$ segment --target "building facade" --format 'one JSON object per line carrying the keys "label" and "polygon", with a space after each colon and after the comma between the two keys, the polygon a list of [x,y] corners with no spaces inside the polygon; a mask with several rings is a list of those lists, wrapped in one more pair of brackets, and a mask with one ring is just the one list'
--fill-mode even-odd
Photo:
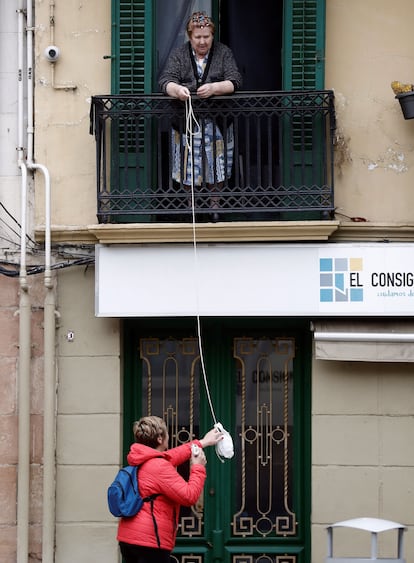
{"label": "building facade", "polygon": [[[406,558],[414,549],[412,502],[414,469],[413,430],[414,394],[414,225],[412,214],[414,171],[414,121],[405,119],[390,84],[395,80],[410,85],[414,57],[407,41],[414,8],[410,1],[264,0],[259,10],[246,1],[86,0],[19,0],[0,4],[1,239],[0,324],[2,328],[0,418],[2,433],[0,469],[0,559],[9,563],[117,562],[116,522],[106,507],[106,492],[132,441],[132,422],[148,412],[165,417],[175,446],[221,422],[232,433],[236,457],[221,463],[213,451],[208,454],[208,478],[202,500],[181,515],[175,559],[187,563],[195,561],[316,563],[326,557],[326,527],[333,523],[357,517],[381,518],[404,524]],[[244,90],[206,106],[193,99],[196,118],[205,112],[234,125],[237,151],[230,182],[223,187],[219,220],[213,223],[206,193],[193,193],[194,214],[188,204],[188,193],[169,180],[168,130],[173,118],[184,113],[157,91],[157,75],[172,46],[185,40],[183,21],[196,8],[210,11],[218,23],[215,35],[232,47],[244,78]],[[363,532],[350,537],[340,531],[338,551],[369,557],[370,544]],[[387,532],[380,537],[380,556],[395,557],[395,537]]]}

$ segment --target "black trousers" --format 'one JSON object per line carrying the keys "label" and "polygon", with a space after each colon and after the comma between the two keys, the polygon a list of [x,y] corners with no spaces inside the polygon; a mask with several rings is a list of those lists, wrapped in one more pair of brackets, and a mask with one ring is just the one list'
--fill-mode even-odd
{"label": "black trousers", "polygon": [[151,548],[127,543],[123,542],[119,542],[120,550],[125,562],[126,563],[170,563],[170,551],[156,548]]}

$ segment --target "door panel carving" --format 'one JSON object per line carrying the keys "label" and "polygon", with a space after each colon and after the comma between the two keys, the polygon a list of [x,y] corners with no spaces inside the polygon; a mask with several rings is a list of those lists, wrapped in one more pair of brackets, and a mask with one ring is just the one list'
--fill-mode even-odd
{"label": "door panel carving", "polygon": [[233,515],[232,527],[234,536],[260,536],[264,537],[294,535],[296,531],[296,518],[292,506],[292,462],[291,455],[293,435],[293,361],[295,349],[294,339],[271,339],[235,338],[234,343],[234,356],[237,362],[237,387],[236,424],[238,437],[236,453],[236,467],[240,467],[237,477],[236,493],[237,509]]}
{"label": "door panel carving", "polygon": [[[174,447],[187,442],[199,436],[199,362],[198,341],[194,338],[172,339],[149,338],[140,340],[140,356],[143,361],[142,394],[142,410],[143,414],[161,416],[166,422],[170,438],[169,447]],[[190,508],[182,507],[180,514],[179,535],[183,537],[195,537],[203,535],[204,497],[203,492],[196,504]],[[188,479],[189,463],[178,468],[184,478]]]}

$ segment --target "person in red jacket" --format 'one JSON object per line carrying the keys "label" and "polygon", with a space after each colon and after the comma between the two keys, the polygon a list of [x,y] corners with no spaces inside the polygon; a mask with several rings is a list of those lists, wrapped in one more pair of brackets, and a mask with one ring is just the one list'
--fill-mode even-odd
{"label": "person in red jacket", "polygon": [[[164,420],[156,416],[146,416],[133,423],[135,442],[131,447],[127,459],[129,465],[141,465],[138,475],[140,495],[144,498],[154,494],[158,495],[153,501],[144,503],[137,515],[119,520],[117,539],[125,563],[169,563],[171,552],[175,545],[180,506],[191,506],[196,503],[202,491],[206,477],[206,458],[202,449],[216,444],[223,438],[222,433],[213,427],[202,439],[189,442],[174,448],[168,449],[169,436]],[[177,472],[176,467],[191,459],[190,472],[188,482]],[[192,444],[199,446],[199,452],[192,453]]]}

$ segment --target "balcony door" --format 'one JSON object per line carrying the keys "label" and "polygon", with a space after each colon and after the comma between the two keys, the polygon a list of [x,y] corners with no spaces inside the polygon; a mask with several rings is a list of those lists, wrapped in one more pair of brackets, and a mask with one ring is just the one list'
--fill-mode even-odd
{"label": "balcony door", "polygon": [[[186,18],[193,9],[204,9],[211,12],[217,24],[217,37],[232,48],[244,79],[244,90],[316,90],[324,88],[324,56],[325,0],[261,0],[260,11],[251,0],[187,0],[113,0],[112,5],[112,94],[144,94],[158,91],[157,78],[169,52],[178,43],[186,40],[185,27]],[[289,197],[295,208],[295,190],[323,184],[323,168],[313,167],[311,155],[320,150],[323,138],[322,119],[289,117],[273,133],[278,142],[274,149],[280,156],[273,170],[269,170],[264,142],[257,165],[257,178],[272,172],[282,186],[293,194]],[[149,155],[142,141],[137,143],[133,135],[133,127],[122,139],[116,126],[112,132],[111,171],[111,197],[119,196],[119,205],[125,214],[114,215],[115,221],[124,222],[137,220],[127,212],[140,203],[142,193],[150,193],[158,178],[155,159],[157,142],[148,120],[140,129],[141,137],[149,141],[146,145],[152,147]],[[250,147],[254,158],[257,143],[246,138],[244,144]],[[298,218],[289,213],[290,219],[319,218],[301,213]],[[316,196],[316,209],[320,203],[318,195],[309,194],[309,207]],[[309,151],[309,163],[303,164],[302,150]],[[156,219],[150,213],[139,217],[142,222]]]}
{"label": "balcony door", "polygon": [[325,0],[261,0],[260,10],[249,0],[227,0],[223,3],[216,0],[155,0],[113,0],[112,19],[113,26],[112,45],[112,94],[147,93],[157,91],[157,76],[170,50],[180,42],[187,40],[185,29],[186,16],[194,9],[203,9],[211,13],[217,24],[217,38],[230,46],[234,52],[244,78],[244,90],[315,90],[324,89]]}
{"label": "balcony door", "polygon": [[[212,321],[203,325],[203,348],[211,402],[216,417],[233,436],[235,457],[222,463],[212,448],[208,448],[207,480],[203,493],[194,507],[181,510],[177,542],[172,559],[178,563],[214,563],[218,561],[229,563],[304,563],[310,560],[309,425],[310,375],[306,340],[300,330],[283,330],[268,326],[261,329],[246,324],[243,331],[229,323]],[[131,440],[131,422],[142,415],[152,414],[162,416],[168,424],[171,448],[201,435],[213,425],[213,418],[200,367],[199,339],[190,325],[166,329],[164,325],[141,326],[129,321],[126,325],[125,373],[125,445],[127,450]],[[189,466],[185,464],[178,469],[184,477],[188,476]]]}

